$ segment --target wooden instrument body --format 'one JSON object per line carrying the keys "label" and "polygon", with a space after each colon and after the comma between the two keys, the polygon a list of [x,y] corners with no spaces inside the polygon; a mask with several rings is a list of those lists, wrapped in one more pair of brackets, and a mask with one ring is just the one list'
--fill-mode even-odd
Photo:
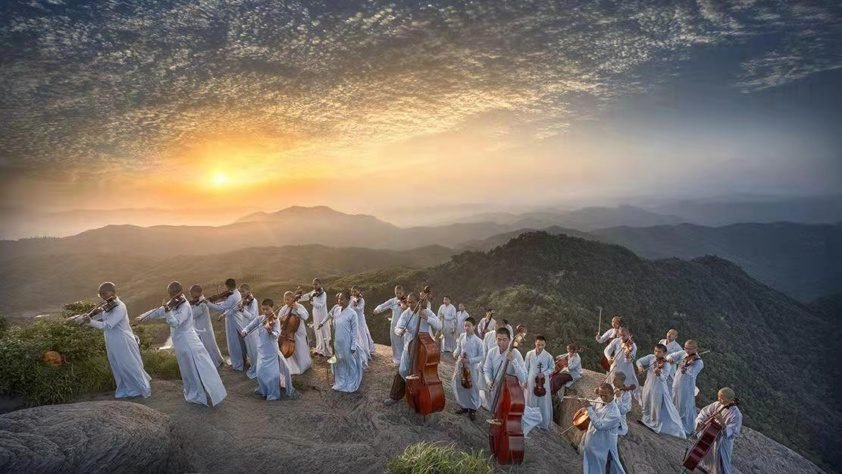
{"label": "wooden instrument body", "polygon": [[440,359],[440,349],[428,332],[416,332],[413,370],[410,375],[416,377],[408,377],[406,381],[406,400],[408,405],[417,413],[425,416],[443,410],[445,405],[445,398],[442,383],[438,376],[438,366]]}
{"label": "wooden instrument body", "polygon": [[611,364],[608,358],[603,354],[601,357],[600,364],[602,368],[606,371],[610,371],[611,367]]}
{"label": "wooden instrument body", "polygon": [[489,436],[490,448],[499,464],[519,464],[523,462],[525,449],[521,421],[525,406],[524,393],[516,376],[512,375],[505,375],[500,399],[497,404],[494,415],[495,419],[502,423],[490,425]]}
{"label": "wooden instrument body", "polygon": [[709,452],[723,428],[721,424],[713,418],[705,427],[699,438],[691,448],[688,453],[684,461],[683,466],[692,472],[698,466],[701,461]]}
{"label": "wooden instrument body", "polygon": [[565,355],[555,361],[554,371],[553,375],[560,373],[564,369],[568,367],[569,361],[569,355]]}
{"label": "wooden instrument body", "polygon": [[573,425],[581,431],[585,431],[589,428],[590,422],[589,414],[586,407],[583,407],[576,411],[573,417]]}
{"label": "wooden instrument body", "polygon": [[543,372],[543,368],[541,362],[538,365],[538,373],[535,378],[535,385],[533,390],[533,394],[537,397],[542,397],[546,395],[545,379],[545,375]]}
{"label": "wooden instrument body", "polygon": [[467,389],[471,389],[473,386],[472,375],[468,364],[468,360],[463,357],[461,362],[461,384],[463,388]]}
{"label": "wooden instrument body", "polygon": [[291,357],[295,351],[295,336],[302,320],[295,311],[296,310],[291,308],[289,313],[283,323],[281,336],[279,339],[279,345],[281,353],[285,358]]}

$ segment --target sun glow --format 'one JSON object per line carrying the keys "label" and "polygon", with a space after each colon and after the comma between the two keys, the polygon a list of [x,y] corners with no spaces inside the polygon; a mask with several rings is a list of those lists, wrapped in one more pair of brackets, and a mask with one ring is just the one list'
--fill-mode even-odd
{"label": "sun glow", "polygon": [[222,172],[215,172],[212,178],[212,181],[215,186],[220,186],[218,187],[225,186],[229,181],[227,175]]}

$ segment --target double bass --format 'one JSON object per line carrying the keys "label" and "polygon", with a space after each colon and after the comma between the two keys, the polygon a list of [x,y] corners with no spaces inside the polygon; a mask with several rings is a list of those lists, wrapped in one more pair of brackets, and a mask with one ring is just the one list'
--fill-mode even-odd
{"label": "double bass", "polygon": [[[688,451],[683,462],[683,466],[687,469],[692,472],[707,455],[713,446],[724,427],[716,418],[723,411],[739,404],[739,401],[735,399],[733,402],[727,405],[723,405],[705,422],[698,440],[693,445]],[[691,436],[692,438],[698,431]]]}
{"label": "double bass", "polygon": [[[494,418],[490,420],[489,437],[490,449],[499,464],[519,464],[523,462],[524,454],[524,440],[521,421],[525,406],[524,392],[516,376],[507,374],[510,360],[506,357],[499,372],[499,379],[495,376],[495,391],[491,407],[491,412]],[[526,335],[526,327],[519,324],[516,328],[516,335],[510,343],[507,354],[517,347]]]}
{"label": "double bass", "polygon": [[301,322],[301,319],[294,310],[297,303],[303,294],[303,291],[299,288],[294,294],[292,302],[292,306],[286,305],[290,307],[289,314],[282,320],[281,335],[279,339],[279,347],[282,355],[286,358],[291,357],[295,351],[295,337]]}
{"label": "double bass", "polygon": [[410,351],[412,366],[409,374],[406,378],[406,391],[405,398],[409,406],[418,414],[424,416],[444,410],[445,398],[442,383],[438,376],[438,366],[440,359],[440,349],[428,332],[420,332],[421,321],[420,312],[426,309],[426,299],[423,294],[413,311],[413,316],[418,316],[418,321],[415,330],[415,336],[411,344]]}

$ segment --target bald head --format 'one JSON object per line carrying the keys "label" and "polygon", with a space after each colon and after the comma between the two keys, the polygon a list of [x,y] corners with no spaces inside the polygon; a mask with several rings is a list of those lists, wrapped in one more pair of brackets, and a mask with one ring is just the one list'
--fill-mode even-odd
{"label": "bald head", "polygon": [[168,293],[171,297],[175,297],[183,292],[183,286],[177,281],[173,281],[168,285],[167,289]]}
{"label": "bald head", "polygon": [[116,295],[116,285],[111,282],[104,282],[99,285],[98,292],[101,298],[106,299],[112,296]]}
{"label": "bald head", "polygon": [[728,387],[725,387],[719,390],[717,398],[721,403],[726,404],[731,403],[735,401],[736,397],[734,390]]}

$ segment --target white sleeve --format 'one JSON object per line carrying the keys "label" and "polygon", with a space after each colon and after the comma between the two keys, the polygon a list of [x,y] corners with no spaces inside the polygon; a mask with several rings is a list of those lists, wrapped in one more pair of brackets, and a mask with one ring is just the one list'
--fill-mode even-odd
{"label": "white sleeve", "polygon": [[260,320],[263,319],[258,317],[251,320],[242,330],[246,335],[250,334],[262,321]]}
{"label": "white sleeve", "polygon": [[326,307],[326,303],[327,293],[324,291],[322,291],[321,295],[315,297],[315,298],[311,299],[311,303],[314,309],[319,308],[319,309],[324,308]]}
{"label": "white sleeve", "polygon": [[432,311],[428,310],[428,317],[427,321],[430,326],[434,329],[437,330],[441,330],[442,326],[442,322],[441,321]]}

